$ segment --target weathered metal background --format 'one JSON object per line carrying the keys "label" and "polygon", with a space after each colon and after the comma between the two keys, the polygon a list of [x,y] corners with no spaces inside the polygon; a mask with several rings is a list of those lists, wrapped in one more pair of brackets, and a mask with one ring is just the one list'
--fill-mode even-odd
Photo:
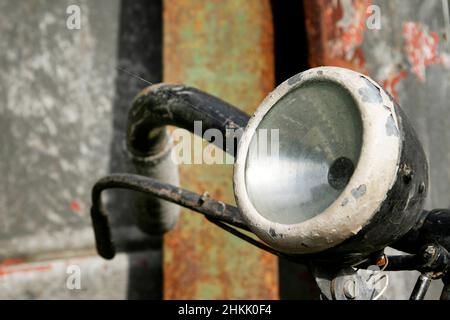
{"label": "weathered metal background", "polygon": [[[97,256],[79,256],[62,259],[47,260],[25,263],[19,263],[13,260],[4,261],[0,267],[0,299],[130,299],[158,299],[161,291],[161,281],[155,280],[163,276],[155,267],[157,262],[161,260],[161,251],[150,250],[126,254],[118,254],[113,261],[107,261]],[[80,270],[80,289],[73,288],[75,282],[72,277],[74,273],[74,266]]]}
{"label": "weathered metal background", "polygon": [[[226,1],[164,0],[164,81],[191,85],[217,96],[251,113],[274,86],[273,35],[270,3],[265,0],[230,0]],[[164,247],[164,298],[171,299],[278,299],[278,285],[277,262],[275,257],[256,249],[185,210],[175,230],[166,235]],[[183,165],[181,169],[181,182],[184,187],[200,192],[208,191],[212,197],[230,203],[234,203],[232,188],[232,165]]]}
{"label": "weathered metal background", "polygon": [[[134,225],[133,219],[128,215],[123,193],[114,193],[109,202],[114,209],[115,237],[121,248],[140,252],[119,255],[112,263],[103,261],[95,255],[90,220],[88,216],[90,188],[95,180],[110,171],[121,171],[125,169],[122,145],[126,111],[133,96],[148,84],[116,69],[126,69],[152,82],[177,82],[199,87],[251,113],[274,86],[274,56],[271,8],[268,0],[164,0],[164,31],[161,30],[162,1],[120,0],[44,0],[28,1],[0,0],[0,30],[2,37],[0,44],[0,125],[1,129],[0,194],[0,298],[161,298],[161,239],[145,237]],[[450,22],[447,0],[315,0],[297,1],[304,4],[308,37],[310,65],[338,65],[366,73],[385,86],[402,105],[418,132],[430,161],[431,185],[427,208],[449,207],[450,163],[450,120],[448,103]],[[184,211],[176,230],[165,236],[164,255],[164,297],[170,299],[266,299],[279,298],[278,268],[276,259],[231,236],[188,211]],[[207,191],[214,197],[232,204],[231,165],[186,165],[181,168],[182,186],[199,192]],[[294,277],[284,277],[284,297],[297,298],[296,292],[314,289],[299,287],[310,280],[304,268],[280,263],[280,273]],[[412,288],[417,273],[392,274],[389,298],[405,298]],[[82,9],[82,30],[67,30],[66,25],[66,7],[74,3]],[[82,291],[72,291],[66,288],[68,264],[80,265],[82,273]],[[381,30],[367,29],[368,7],[373,3],[381,9]],[[427,298],[438,298],[440,286],[435,284]],[[297,72],[290,63],[284,77]],[[164,36],[164,56],[161,55],[162,32]],[[303,28],[300,24],[291,23],[288,28]],[[289,59],[297,59],[292,49]],[[302,50],[297,43],[290,48]],[[162,78],[161,61],[165,64]]]}
{"label": "weathered metal background", "polygon": [[[415,127],[429,159],[431,180],[426,208],[449,207],[450,179],[450,133],[449,80],[450,76],[449,43],[450,30],[448,0],[394,0],[390,1],[382,0],[375,1],[363,0],[318,0],[304,2],[309,43],[310,66],[332,65],[350,68],[369,75],[381,84],[397,99]],[[415,272],[391,273],[391,284],[387,293],[389,298],[406,298],[411,291],[418,274]],[[368,28],[366,21],[374,12],[368,9],[370,5],[377,5],[380,10],[381,25],[379,29]],[[427,298],[439,298],[441,284],[435,280]]]}
{"label": "weathered metal background", "polygon": [[[120,67],[136,73],[150,81],[161,82],[161,32],[162,6],[160,1],[125,0],[71,1],[50,0],[28,1],[0,0],[0,52],[0,129],[0,171],[2,178],[0,184],[0,298],[161,298],[162,270],[161,238],[146,238],[135,226],[133,219],[127,214],[126,203],[110,203],[114,213],[115,238],[122,249],[145,250],[139,253],[124,255],[111,262],[102,261],[95,253],[93,234],[89,214],[91,187],[96,180],[110,171],[123,170],[123,136],[127,110],[131,99],[148,84],[116,70]],[[82,291],[69,291],[63,280],[68,277],[64,265],[80,264]],[[66,10],[69,5],[78,5],[81,9],[81,30],[69,30],[66,26]],[[104,271],[113,274],[111,278],[99,276]],[[36,264],[27,264],[31,261],[43,261]]]}

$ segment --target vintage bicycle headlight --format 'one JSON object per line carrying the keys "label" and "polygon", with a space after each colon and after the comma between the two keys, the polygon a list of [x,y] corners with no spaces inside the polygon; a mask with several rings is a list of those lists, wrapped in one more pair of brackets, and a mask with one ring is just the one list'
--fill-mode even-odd
{"label": "vintage bicycle headlight", "polygon": [[270,246],[287,253],[304,254],[324,252],[343,252],[351,254],[366,254],[385,247],[406,233],[416,223],[422,208],[428,184],[427,162],[422,148],[413,130],[401,109],[385,91],[372,80],[361,74],[345,69],[333,67],[321,67],[308,70],[291,78],[276,88],[261,104],[249,122],[241,138],[237,153],[234,176],[234,188],[237,204],[252,231]]}

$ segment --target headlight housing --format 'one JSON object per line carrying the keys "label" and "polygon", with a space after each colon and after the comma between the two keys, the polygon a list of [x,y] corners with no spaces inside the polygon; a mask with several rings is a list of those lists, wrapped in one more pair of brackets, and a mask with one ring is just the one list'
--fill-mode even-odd
{"label": "headlight housing", "polygon": [[403,112],[390,96],[372,80],[361,74],[345,69],[334,67],[321,67],[308,70],[289,79],[276,88],[261,104],[249,122],[240,140],[234,170],[234,191],[237,204],[252,231],[270,246],[285,253],[308,254],[328,251],[360,255],[383,248],[406,233],[416,223],[422,208],[428,184],[428,170],[424,152]]}

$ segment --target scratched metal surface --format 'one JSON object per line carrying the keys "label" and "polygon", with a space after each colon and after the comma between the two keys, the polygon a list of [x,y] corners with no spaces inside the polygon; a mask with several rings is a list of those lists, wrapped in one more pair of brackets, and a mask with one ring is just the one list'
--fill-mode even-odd
{"label": "scratched metal surface", "polygon": [[[274,85],[272,29],[269,1],[263,0],[195,1],[165,0],[164,8],[164,81],[191,85],[216,95],[248,112],[252,112]],[[176,230],[166,234],[164,248],[164,297],[168,299],[278,299],[278,286],[277,259],[228,234],[185,210],[182,214]],[[184,187],[200,192],[208,191],[212,197],[233,204],[232,181],[232,165],[183,165],[181,169],[181,183]]]}
{"label": "scratched metal surface", "polygon": [[[116,50],[113,34],[117,32],[117,25],[111,24],[111,36],[99,42],[100,35],[108,32],[98,22],[106,20],[109,15],[117,15],[118,3],[110,6],[106,12],[92,6],[90,12],[86,12],[86,26],[77,32],[67,30],[65,23],[65,10],[70,1],[58,3],[45,1],[24,2],[0,1],[0,9],[3,13],[0,22],[0,29],[2,33],[1,50],[1,95],[2,103],[0,107],[1,147],[2,160],[0,164],[2,179],[0,186],[0,206],[1,210],[0,227],[0,256],[8,256],[13,250],[20,251],[22,247],[28,246],[24,251],[30,254],[45,246],[49,251],[59,244],[52,241],[52,235],[67,232],[87,226],[89,184],[106,171],[109,159],[102,154],[108,154],[108,144],[99,137],[110,137],[112,133],[108,115],[111,109],[109,102],[113,99],[114,77],[104,77],[114,68],[115,58],[106,54]],[[79,235],[79,244],[86,247],[91,241],[90,234]],[[88,19],[90,14],[100,15],[95,19]],[[40,235],[44,241],[36,241],[35,235]]]}
{"label": "scratched metal surface", "polygon": [[[29,261],[91,255],[83,264],[100,263],[95,256],[93,234],[89,216],[90,190],[95,180],[109,172],[124,170],[122,145],[126,111],[132,98],[148,84],[117,71],[117,66],[130,70],[153,82],[161,80],[161,3],[155,0],[150,6],[147,1],[113,0],[88,1],[84,0],[46,0],[28,1],[0,0],[0,31],[2,39],[0,43],[0,129],[0,171],[2,178],[0,182],[0,267],[26,269]],[[128,270],[120,257],[115,268],[125,277],[140,277],[140,281],[129,282],[130,286],[151,281],[152,292],[131,287],[128,293],[118,285],[112,297],[140,297],[155,298],[161,297],[161,238],[146,238],[133,226],[134,222],[126,212],[126,201],[119,205],[111,202],[115,228],[114,235],[120,247],[137,250],[151,247],[145,266]],[[42,282],[28,283],[19,277],[22,272],[15,272],[15,282],[19,287],[8,296],[17,298],[36,297],[49,297],[49,291],[42,290]],[[66,9],[68,5],[80,5],[82,18],[80,31],[66,29]],[[97,283],[91,283],[92,290],[79,295],[85,298],[99,294],[108,299],[108,292],[95,292],[108,279],[99,277]],[[61,278],[61,268],[43,270],[42,278]],[[67,293],[63,287],[53,291],[54,298],[65,297]],[[0,285],[4,286],[6,280],[0,271]],[[139,270],[148,271],[144,275]]]}
{"label": "scratched metal surface", "polygon": [[[450,133],[448,129],[450,124],[449,90],[450,78],[449,42],[450,31],[448,5],[448,0],[389,0],[370,1],[366,0],[320,0],[318,1],[305,1],[306,20],[310,45],[310,62],[312,66],[325,65],[336,65],[350,68],[369,75],[382,85],[396,98],[411,120],[423,145],[429,161],[431,181],[426,208],[449,207],[450,175],[449,165],[450,161]],[[417,272],[405,272],[400,275],[391,273],[391,284],[387,294],[389,298],[405,299],[411,291],[417,276]],[[381,29],[369,29],[366,24],[366,19],[371,13],[366,10],[370,4],[378,5],[381,10]],[[439,298],[441,282],[435,281],[426,298]]]}

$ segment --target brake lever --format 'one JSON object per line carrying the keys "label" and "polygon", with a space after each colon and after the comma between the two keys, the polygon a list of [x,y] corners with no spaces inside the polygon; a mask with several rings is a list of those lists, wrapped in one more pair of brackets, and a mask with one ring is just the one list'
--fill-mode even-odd
{"label": "brake lever", "polygon": [[207,193],[201,195],[188,190],[183,189],[173,185],[161,182],[155,179],[143,176],[130,174],[111,174],[99,180],[94,186],[92,190],[92,198],[91,215],[96,243],[97,250],[100,256],[106,259],[112,259],[115,255],[115,247],[112,238],[112,234],[107,211],[105,209],[102,204],[101,195],[104,190],[111,189],[128,189],[153,195],[160,198],[192,210],[203,215],[208,218],[221,221],[244,230],[249,230],[245,221],[241,218],[239,210],[235,207],[209,197]]}

